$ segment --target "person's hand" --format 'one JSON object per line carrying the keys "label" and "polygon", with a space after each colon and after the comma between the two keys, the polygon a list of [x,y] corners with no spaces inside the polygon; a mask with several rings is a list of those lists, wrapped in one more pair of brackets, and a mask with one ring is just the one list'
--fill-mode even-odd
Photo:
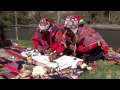
{"label": "person's hand", "polygon": [[70,50],[74,51],[75,46],[71,44],[69,46]]}
{"label": "person's hand", "polygon": [[44,51],[48,54],[51,54],[52,51],[51,48],[47,50]]}
{"label": "person's hand", "polygon": [[52,63],[53,61],[54,60],[58,58],[58,54],[56,53],[54,53],[50,55],[49,58],[49,59]]}
{"label": "person's hand", "polygon": [[37,48],[39,52],[42,52],[44,49],[43,50],[42,46],[38,46]]}

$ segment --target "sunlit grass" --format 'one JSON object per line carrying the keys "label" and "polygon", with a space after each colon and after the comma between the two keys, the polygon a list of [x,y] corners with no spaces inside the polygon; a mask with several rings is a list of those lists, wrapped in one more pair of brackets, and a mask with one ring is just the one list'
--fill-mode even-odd
{"label": "sunlit grass", "polygon": [[32,41],[28,40],[19,40],[11,39],[12,41],[12,43],[16,43],[25,47],[32,47],[33,45],[32,46]]}

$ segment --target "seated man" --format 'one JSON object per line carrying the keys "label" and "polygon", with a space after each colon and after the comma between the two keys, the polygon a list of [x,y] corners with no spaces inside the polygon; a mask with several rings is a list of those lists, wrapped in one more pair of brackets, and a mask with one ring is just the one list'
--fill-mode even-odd
{"label": "seated man", "polygon": [[45,18],[46,19],[42,19],[39,24],[36,28],[36,30],[34,36],[33,35],[32,40],[34,47],[34,48],[38,49],[43,55],[45,53],[43,51],[48,49],[49,48],[49,44],[50,40],[48,39],[51,39],[47,37],[50,37],[50,31],[49,30],[51,26],[50,20]]}

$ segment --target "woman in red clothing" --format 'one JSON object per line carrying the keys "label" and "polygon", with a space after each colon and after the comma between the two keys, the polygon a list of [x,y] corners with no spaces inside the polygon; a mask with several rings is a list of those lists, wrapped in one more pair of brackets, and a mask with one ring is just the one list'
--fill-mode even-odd
{"label": "woman in red clothing", "polygon": [[46,18],[44,19],[42,19],[36,28],[34,36],[33,35],[32,40],[34,47],[34,48],[38,49],[43,55],[45,52],[43,52],[49,48],[50,38],[47,37],[50,37],[50,31],[49,30],[51,26],[50,20]]}
{"label": "woman in red clothing", "polygon": [[50,54],[51,51],[52,53],[52,49],[54,51],[58,46],[58,44],[56,40],[55,39],[55,35],[58,30],[62,30],[63,27],[59,24],[54,23],[56,24],[51,23],[49,19],[45,18],[46,19],[42,19],[36,29],[36,31],[32,39],[34,47],[35,48],[39,50],[42,54]]}
{"label": "woman in red clothing", "polygon": [[81,16],[76,16],[77,19],[79,23],[78,26],[79,24],[79,29],[77,34],[78,34],[79,39],[79,43],[83,43],[79,46],[79,51],[84,53],[89,52],[98,47],[101,46],[101,49],[104,50],[105,54],[109,49],[110,48],[106,42],[99,33],[94,30],[94,29],[90,27],[85,25],[84,22],[84,21]]}

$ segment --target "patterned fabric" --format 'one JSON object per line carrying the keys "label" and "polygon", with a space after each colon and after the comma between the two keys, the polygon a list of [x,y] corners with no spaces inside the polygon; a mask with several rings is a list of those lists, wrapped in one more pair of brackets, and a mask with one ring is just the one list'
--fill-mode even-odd
{"label": "patterned fabric", "polygon": [[25,49],[23,46],[17,45],[12,45],[11,47],[17,50],[22,51]]}
{"label": "patterned fabric", "polygon": [[7,63],[1,68],[0,69],[0,76],[1,74],[4,78],[5,79],[9,79],[14,77],[21,73],[19,70],[21,69],[23,64],[25,64],[25,62],[23,61],[19,61],[15,62],[11,62]]}
{"label": "patterned fabric", "polygon": [[0,64],[1,64],[3,65],[11,62],[13,62],[3,57],[0,57]]}
{"label": "patterned fabric", "polygon": [[8,72],[10,73],[6,73],[3,75],[4,79],[10,79],[18,75],[18,73],[14,72]]}
{"label": "patterned fabric", "polygon": [[46,74],[39,78],[40,79],[76,79],[80,78],[80,75],[86,72],[90,72],[99,68],[99,66],[100,65],[91,63],[88,65],[92,67],[92,70],[90,71],[84,69],[76,68],[78,69],[73,69],[69,68],[59,71],[56,72],[55,70],[55,72]]}
{"label": "patterned fabric", "polygon": [[[45,35],[41,33],[39,34],[37,30],[36,32],[32,39],[33,41],[34,46],[36,47],[40,45],[42,45],[43,49],[47,50],[48,48],[52,46],[55,40],[55,37],[54,37],[57,31],[62,29],[63,27],[61,25],[57,24],[52,24],[49,29],[50,33],[46,35]],[[37,40],[36,43],[38,44],[35,44],[35,40]],[[49,37],[51,38],[48,38]]]}
{"label": "patterned fabric", "polygon": [[103,54],[105,59],[109,61],[112,61],[116,63],[120,63],[120,56],[118,55],[116,54],[118,53],[116,53],[111,55],[105,54]]}
{"label": "patterned fabric", "polygon": [[84,25],[82,28],[80,26],[77,34],[79,39],[79,44],[84,45],[82,46],[88,47],[89,46],[97,43],[100,42],[102,43],[102,47],[104,51],[104,47],[109,47],[105,40],[102,38],[100,34],[93,29],[89,27]]}
{"label": "patterned fabric", "polygon": [[46,18],[44,19],[42,19],[39,23],[35,30],[34,36],[32,38],[33,43],[35,48],[36,48],[40,45],[38,44],[42,44],[43,45],[43,49],[44,47],[45,49],[49,47],[49,43],[48,45],[49,41],[49,40],[50,39],[45,37],[49,37],[49,35],[45,36],[42,34],[41,33],[42,30],[48,30],[49,31],[50,26],[51,28],[50,21],[50,20]]}
{"label": "patterned fabric", "polygon": [[0,75],[5,75],[3,74],[9,73],[12,71],[5,67],[2,68],[0,68]]}
{"label": "patterned fabric", "polygon": [[56,32],[60,31],[59,30],[63,31],[64,28],[59,24],[53,24],[51,28],[50,29],[50,48],[52,46],[55,41],[55,38]]}
{"label": "patterned fabric", "polygon": [[20,71],[18,69],[20,65],[15,62],[13,62],[11,63],[5,64],[4,67],[5,67],[12,71],[13,72],[20,73]]}
{"label": "patterned fabric", "polygon": [[[49,43],[50,41],[48,37],[50,37],[50,35],[49,34],[45,36],[46,35],[41,34],[38,38],[37,41],[38,39],[38,43],[39,41],[45,51],[46,50],[49,48]],[[47,36],[47,37],[46,38],[46,36]]]}
{"label": "patterned fabric", "polygon": [[[22,46],[19,46],[19,45],[13,45],[14,46],[6,47],[6,48],[4,48],[4,52],[8,53],[9,54],[12,55],[11,57],[14,56],[15,58],[14,59],[18,60],[18,59],[21,60],[23,57],[22,57],[21,52],[25,50],[25,48],[23,48]],[[16,58],[16,57],[18,57]],[[19,58],[17,59],[17,58]]]}
{"label": "patterned fabric", "polygon": [[68,68],[68,69],[61,70],[61,71],[47,74],[43,75],[45,76],[40,77],[40,79],[71,79],[73,78],[69,75],[72,73],[78,72],[78,70],[76,69],[72,69]]}
{"label": "patterned fabric", "polygon": [[12,50],[5,50],[5,52],[6,52],[18,58],[18,59],[22,59],[23,58],[21,54],[16,52]]}
{"label": "patterned fabric", "polygon": [[68,16],[65,21],[65,22],[64,26],[68,28],[72,28],[70,29],[77,28],[78,27],[78,23],[77,19],[73,16]]}

